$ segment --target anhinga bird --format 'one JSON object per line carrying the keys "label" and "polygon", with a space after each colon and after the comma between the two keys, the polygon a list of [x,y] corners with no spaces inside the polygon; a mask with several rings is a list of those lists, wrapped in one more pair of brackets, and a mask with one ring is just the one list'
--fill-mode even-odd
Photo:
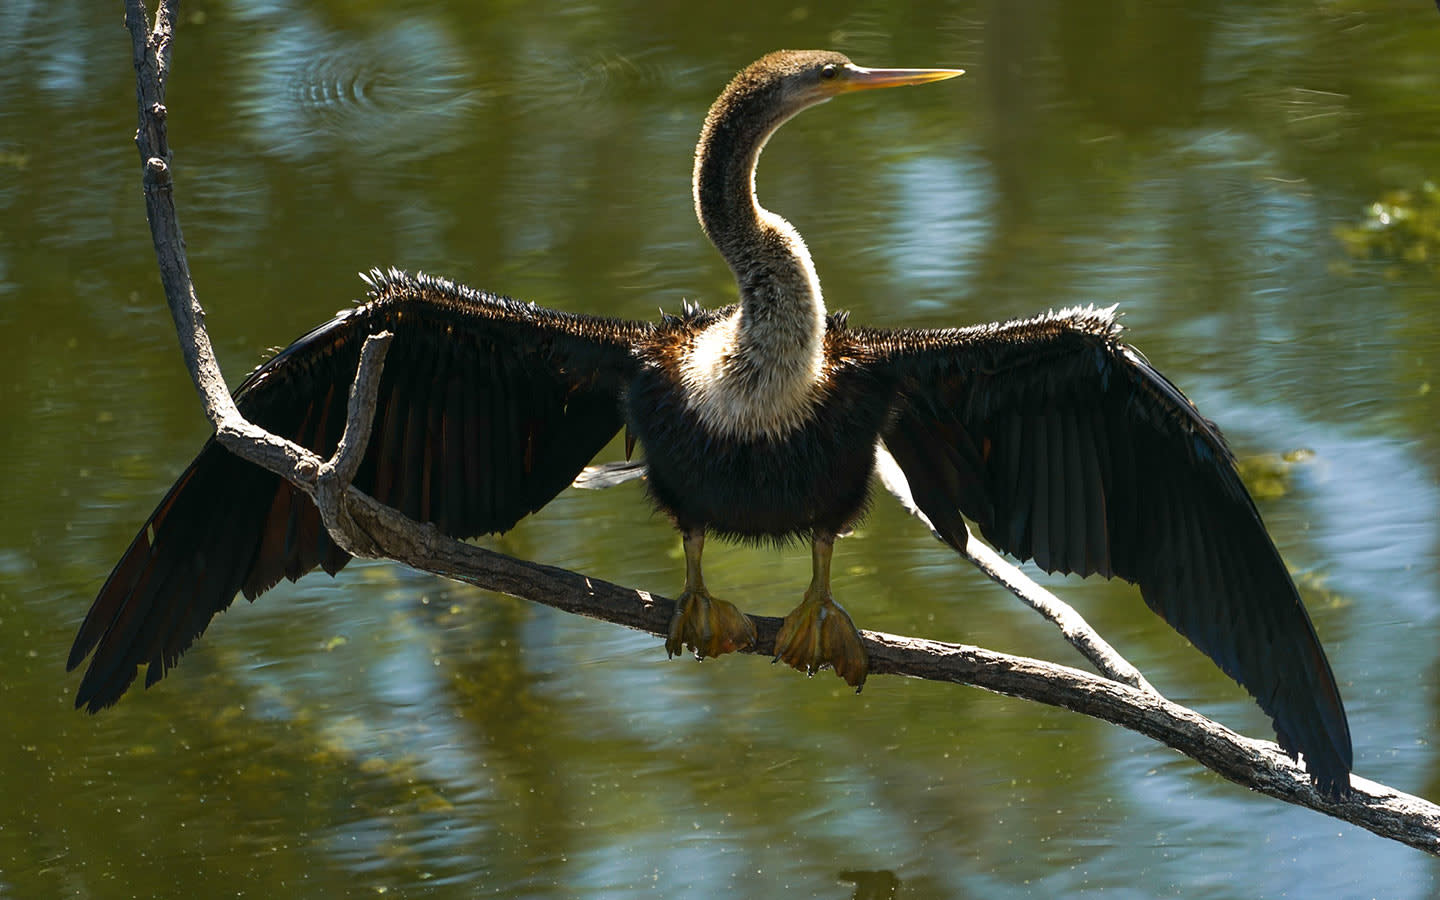
{"label": "anhinga bird", "polygon": [[[829,590],[832,543],[865,507],[879,441],[902,468],[916,502],[946,542],[963,548],[969,518],[992,544],[1047,571],[1115,576],[1137,583],[1146,602],[1255,697],[1274,723],[1280,745],[1331,795],[1345,791],[1353,758],[1347,720],[1332,672],[1306,611],[1215,426],[1120,336],[1111,310],[1070,309],[1020,321],[949,330],[862,330],[827,312],[810,255],[794,227],[757,203],[752,178],[768,136],[795,113],[848,91],[925,83],[958,76],[959,70],[866,69],[833,52],[785,52],[770,54],[739,73],[709,110],[696,152],[693,187],[699,222],[736,275],[738,304],[641,323],[552,311],[423,276],[373,272],[369,300],[309,333],[254,372],[235,393],[240,410],[255,423],[328,455],[338,443],[361,343],[371,332],[393,331],[371,442],[355,485],[408,515],[460,538],[505,531],[559,493],[623,426],[643,445],[652,500],[673,518],[683,538],[687,574],[665,646],[709,657],[748,646],[756,637],[749,618],[707,590],[700,567],[706,533],[751,540],[810,539],[814,578],[777,639],[777,657],[804,671],[831,665],[850,685],[862,685],[868,667],[857,630]],[[147,686],[157,681],[239,590],[249,598],[319,566],[333,574],[349,560],[329,539],[313,505],[288,483],[228,453],[212,439],[164,498],[104,584],[68,657],[71,669],[94,651],[76,701],[94,711],[116,702],[145,663]]]}

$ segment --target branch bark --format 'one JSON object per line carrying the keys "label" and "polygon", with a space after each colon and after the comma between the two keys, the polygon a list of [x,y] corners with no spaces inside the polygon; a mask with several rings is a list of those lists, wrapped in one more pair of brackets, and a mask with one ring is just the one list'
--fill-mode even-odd
{"label": "branch bark", "polygon": [[[1065,638],[1107,678],[1159,696],[1158,692],[1131,663],[1116,650],[1072,607],[1033,581],[1018,568],[972,534],[968,534],[966,546],[957,550],[981,571],[1057,627]],[[939,541],[949,546],[914,500],[908,483],[898,463],[883,445],[877,447],[876,470],[881,482],[911,515],[923,523]]]}
{"label": "branch bark", "polygon": [[331,459],[323,460],[305,448],[253,425],[240,414],[227,387],[204,324],[205,314],[194,291],[175,203],[165,101],[176,8],[175,0],[162,0],[150,26],[143,0],[126,0],[126,26],[130,33],[137,80],[139,123],[135,139],[142,162],[144,195],[163,286],[186,365],[219,442],[231,452],[285,478],[305,492],[315,502],[331,535],[343,549],[355,556],[374,557],[385,554],[351,519],[348,508],[351,480],[360,463],[373,420],[381,367],[391,336],[385,332],[367,338],[350,395],[342,441]]}
{"label": "branch bark", "polygon": [[[344,439],[330,460],[248,423],[237,411],[216,361],[190,275],[173,195],[164,101],[173,32],[175,1],[161,0],[152,27],[142,0],[126,0],[126,19],[134,49],[139,115],[136,139],[142,162],[145,199],[164,289],[187,367],[219,440],[232,453],[289,479],[315,501],[333,538],[352,555],[389,558],[438,575],[664,637],[674,601],[558,568],[522,561],[447,538],[432,526],[415,523],[350,486],[374,416],[379,377],[391,335],[376,335],[367,340],[350,395]],[[1163,742],[1240,785],[1338,818],[1440,856],[1440,806],[1356,776],[1351,796],[1336,802],[1320,796],[1304,771],[1271,743],[1247,738],[1161,696],[1073,611],[974,539],[964,552],[998,581],[1053,620],[1108,678],[1049,663],[966,646],[864,631],[872,675],[894,674],[969,685],[1098,717]],[[771,655],[781,619],[754,616],[759,640],[749,652]]]}

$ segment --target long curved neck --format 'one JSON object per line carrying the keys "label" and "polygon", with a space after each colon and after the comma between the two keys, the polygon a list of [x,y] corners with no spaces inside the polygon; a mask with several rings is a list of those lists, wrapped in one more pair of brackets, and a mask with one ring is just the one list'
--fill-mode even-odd
{"label": "long curved neck", "polygon": [[[719,324],[707,339],[716,346],[699,348],[695,364],[707,368],[692,377],[726,382],[724,393],[736,419],[759,416],[773,420],[734,430],[782,430],[802,415],[823,368],[823,343],[826,312],[819,282],[803,239],[788,221],[758,205],[754,189],[755,167],[766,140],[795,110],[787,111],[772,98],[758,92],[740,93],[727,90],[711,109],[697,146],[693,187],[696,209],[702,228],[730,266],[739,288],[740,306],[735,317]],[[756,409],[749,414],[742,410],[749,400]],[[775,411],[761,416],[761,407],[771,407]]]}

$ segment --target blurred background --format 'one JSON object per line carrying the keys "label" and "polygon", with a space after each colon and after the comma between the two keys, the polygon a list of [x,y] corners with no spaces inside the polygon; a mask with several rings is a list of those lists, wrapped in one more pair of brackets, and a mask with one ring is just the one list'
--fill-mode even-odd
{"label": "blurred background", "polygon": [[[757,182],[762,199],[807,236],[831,306],[875,326],[942,326],[998,319],[1076,303],[1121,304],[1131,340],[1227,431],[1327,647],[1351,714],[1358,773],[1409,792],[1440,798],[1437,557],[1440,180],[1440,12],[1421,0],[1099,2],[559,3],[186,2],[177,36],[169,102],[180,214],[211,332],[232,385],[268,354],[363,294],[356,272],[381,264],[421,269],[550,306],[639,318],[734,298],[728,271],[693,222],[689,164],[703,113],[732,73],[771,48],[831,46],[867,65],[966,67],[959,82],[845,98],[799,116],[767,148]],[[829,673],[810,680],[754,657],[667,661],[659,639],[374,563],[288,585],[224,614],[161,684],[94,718],[74,711],[64,660],[74,632],[110,567],[208,432],[162,303],[133,144],[134,80],[120,2],[0,3],[0,472],[0,897],[453,896],[1127,897],[1432,896],[1436,861],[1332,819],[1245,792],[1161,745],[1094,720],[966,688],[876,677],[857,698]],[[862,626],[1083,664],[1049,627],[967,567],[885,498],[836,553],[836,593]],[[636,487],[569,493],[488,547],[671,596],[683,581],[678,539]],[[1120,585],[1047,578],[1168,695],[1252,736],[1273,736],[1255,704]],[[724,547],[707,548],[711,588],[753,613],[784,614],[809,582],[808,551]]]}

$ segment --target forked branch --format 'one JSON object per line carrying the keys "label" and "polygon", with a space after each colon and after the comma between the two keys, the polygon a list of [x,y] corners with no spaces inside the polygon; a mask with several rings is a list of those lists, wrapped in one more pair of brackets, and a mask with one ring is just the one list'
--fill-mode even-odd
{"label": "forked branch", "polygon": [[[415,523],[350,486],[374,417],[379,377],[390,334],[368,338],[351,391],[344,439],[330,460],[246,422],[235,407],[217,364],[191,280],[174,203],[164,101],[175,17],[173,0],[162,0],[152,26],[142,0],[126,0],[126,21],[133,40],[139,111],[137,142],[142,161],[146,204],[163,284],[186,363],[220,442],[232,453],[288,479],[315,501],[334,540],[352,555],[389,558],[439,575],[664,637],[674,602],[560,569],[514,559],[447,538],[434,527]],[[1440,856],[1440,807],[1356,776],[1351,796],[1338,802],[1324,798],[1311,785],[1304,771],[1271,743],[1247,738],[1160,696],[1074,612],[1001,560],[1006,569],[994,568],[995,554],[973,540],[965,552],[998,581],[1051,618],[1110,677],[1101,677],[1058,665],[969,647],[870,632],[863,634],[873,675],[894,674],[970,685],[1095,716],[1163,742],[1240,785],[1344,820]],[[751,652],[772,655],[779,619],[756,616],[758,642]]]}

